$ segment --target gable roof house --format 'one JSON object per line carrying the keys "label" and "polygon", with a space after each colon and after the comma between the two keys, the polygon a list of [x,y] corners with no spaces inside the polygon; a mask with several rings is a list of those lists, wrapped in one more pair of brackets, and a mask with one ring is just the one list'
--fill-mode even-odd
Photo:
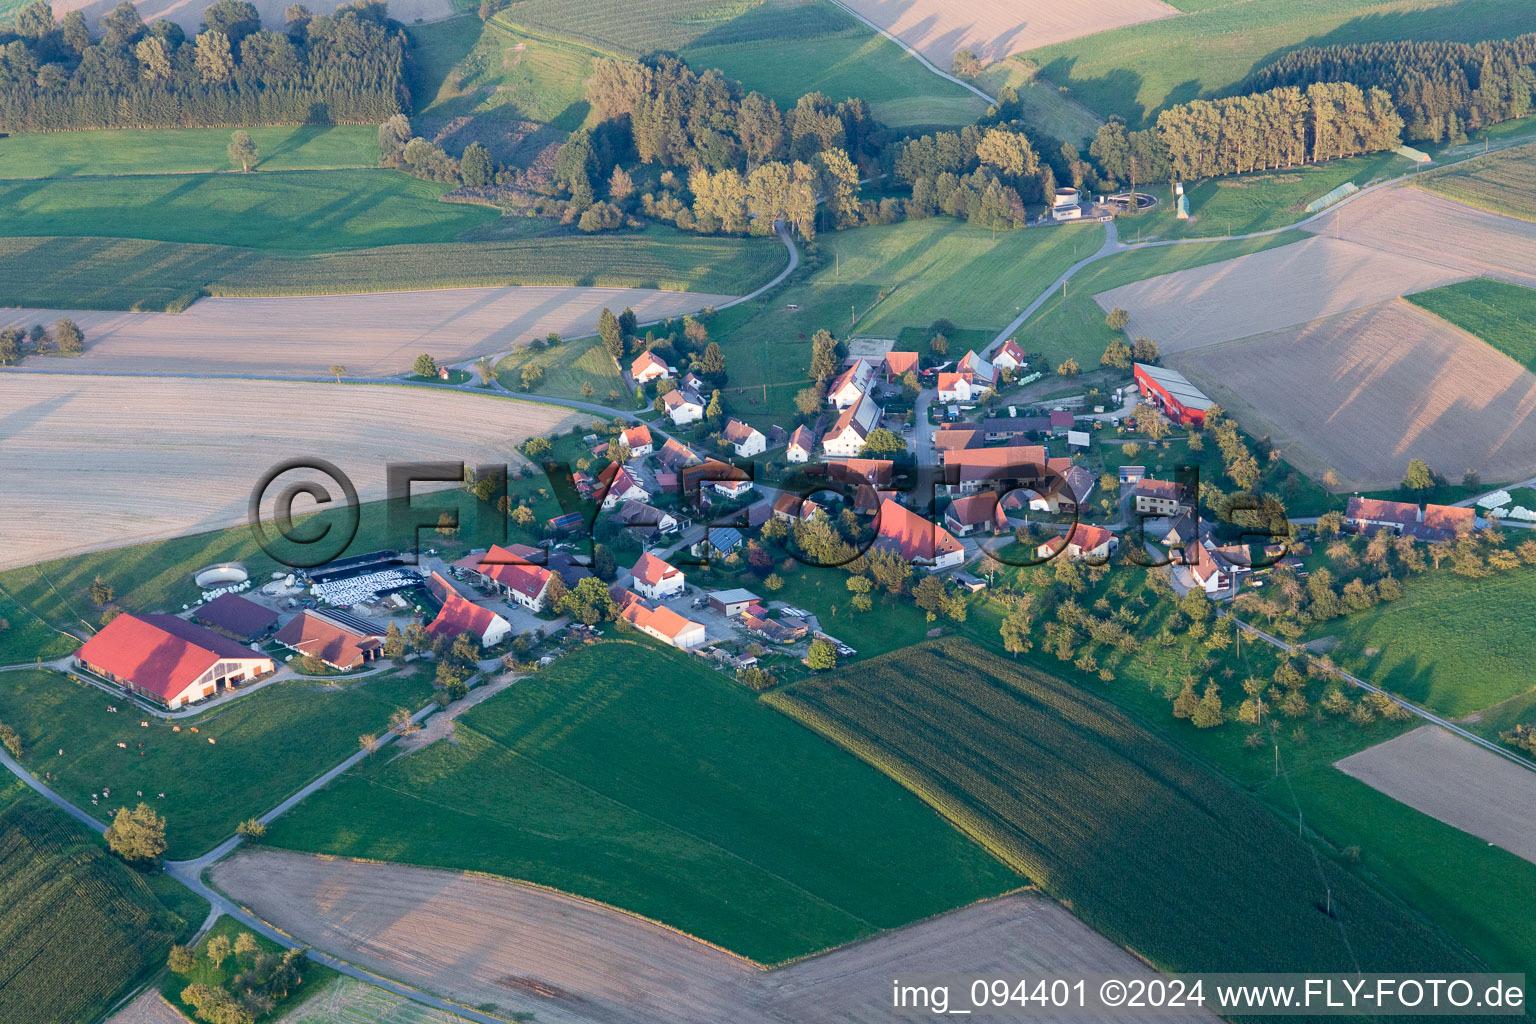
{"label": "gable roof house", "polygon": [[1036,486],[1051,468],[1064,474],[1069,461],[1063,460],[1053,464],[1044,446],[1035,445],[951,450],[943,454],[943,465],[948,469],[954,466],[952,488],[962,494],[973,493],[988,484],[1012,486]]}
{"label": "gable roof house", "polygon": [[953,402],[968,401],[982,389],[973,389],[970,379],[964,374],[956,372],[938,374],[937,381],[937,398],[943,402]]}
{"label": "gable roof house", "polygon": [[994,366],[1012,370],[1016,370],[1027,365],[1023,351],[1018,345],[1015,340],[1010,338],[1003,343],[991,360]]}
{"label": "gable roof house", "polygon": [[642,632],[672,646],[685,650],[705,644],[707,638],[705,626],[665,607],[650,609],[640,602],[630,602],[621,612],[621,616]]}
{"label": "gable roof house", "polygon": [[454,638],[463,633],[468,633],[483,647],[491,647],[505,639],[512,629],[507,619],[489,609],[475,604],[466,598],[441,574],[434,572],[425,580],[427,587],[443,604],[436,618],[426,628],[430,635]]}
{"label": "gable roof house", "polygon": [[898,382],[907,372],[917,372],[920,367],[920,356],[918,352],[900,351],[890,351],[885,354],[883,366],[887,382]]}
{"label": "gable roof house", "polygon": [[957,367],[957,371],[963,374],[976,392],[986,390],[996,386],[997,372],[993,364],[973,350],[967,352]]}
{"label": "gable roof house", "polygon": [[808,498],[803,498],[796,494],[786,492],[780,494],[772,506],[772,517],[790,524],[803,520],[810,520],[817,510],[821,510],[823,506]]}
{"label": "gable roof house", "polygon": [[858,456],[870,432],[878,425],[882,411],[869,394],[863,394],[854,404],[846,407],[821,441],[823,450],[827,455],[844,456]]}
{"label": "gable roof house", "polygon": [[1413,528],[1412,534],[1415,538],[1434,543],[1453,541],[1460,535],[1475,530],[1477,514],[1475,508],[1467,507],[1426,504],[1422,514],[1422,521]]}
{"label": "gable roof house", "polygon": [[630,369],[631,375],[636,384],[644,384],[655,380],[669,378],[672,372],[666,363],[652,351],[647,350],[633,360]]}
{"label": "gable roof house", "polygon": [[1175,516],[1181,508],[1186,507],[1184,489],[1177,481],[1165,480],[1144,477],[1134,486],[1135,512],[1157,516]]}
{"label": "gable roof house", "polygon": [[788,441],[786,451],[786,461],[794,463],[805,463],[809,461],[814,452],[816,441],[815,433],[808,425],[800,425],[791,435]]}
{"label": "gable roof house", "polygon": [[964,546],[946,529],[925,519],[892,500],[884,500],[879,509],[877,535],[872,545],[895,553],[910,563],[924,565],[931,573],[963,564]]}
{"label": "gable roof house", "polygon": [[994,533],[1007,533],[1011,530],[1003,506],[994,492],[981,492],[977,494],[955,498],[945,512],[945,526],[958,536],[967,536],[976,531],[988,531]]}
{"label": "gable roof house", "polygon": [[171,710],[213,696],[220,690],[272,672],[276,668],[272,659],[206,628],[173,615],[120,613],[74,653],[73,664],[120,685]]}
{"label": "gable roof house", "polygon": [[845,409],[855,404],[868,392],[873,376],[873,367],[864,359],[857,359],[852,365],[832,381],[827,393],[827,403],[840,410]]}
{"label": "gable roof house", "polygon": [[697,421],[703,418],[706,406],[701,397],[693,391],[679,389],[668,392],[662,396],[663,405],[667,415],[675,425],[680,426]]}
{"label": "gable roof house", "polygon": [[751,457],[766,451],[766,437],[760,431],[737,419],[729,418],[724,426],[723,435],[733,446],[737,456],[743,458]]}
{"label": "gable roof house", "polygon": [[1053,558],[1059,554],[1071,561],[1086,559],[1103,560],[1111,556],[1118,547],[1118,537],[1109,531],[1097,526],[1078,523],[1072,531],[1070,539],[1065,536],[1054,537],[1037,547],[1037,556],[1043,559]]}
{"label": "gable roof house", "polygon": [[617,463],[610,463],[599,476],[599,480],[608,486],[602,502],[602,509],[611,510],[623,501],[649,501],[651,495],[625,468]]}
{"label": "gable roof house", "polygon": [[644,552],[636,562],[631,570],[633,577],[632,589],[643,596],[652,600],[660,600],[681,594],[685,589],[685,574],[679,569],[662,559]]}
{"label": "gable roof house", "polygon": [[1195,584],[1201,587],[1207,594],[1217,598],[1229,597],[1236,593],[1239,577],[1248,571],[1247,567],[1236,564],[1217,548],[1208,531],[1199,541],[1184,545],[1184,556]]}
{"label": "gable roof house", "polygon": [[700,456],[675,438],[669,438],[656,453],[657,461],[666,469],[676,473],[685,467],[703,461]]}
{"label": "gable roof house", "polygon": [[944,454],[949,451],[981,446],[981,434],[979,430],[962,427],[944,427],[935,431],[932,437],[932,443],[935,450],[940,453],[941,462]]}
{"label": "gable roof house", "polygon": [[1064,458],[1049,458],[1046,467],[1059,475],[1048,475],[1030,491],[1008,491],[1003,500],[1004,507],[1010,509],[1023,505],[1026,495],[1029,510],[1056,513],[1068,513],[1076,511],[1086,502],[1098,483],[1090,470],[1082,466],[1072,465]]}
{"label": "gable roof house", "polygon": [[631,457],[641,457],[653,453],[653,441],[652,436],[647,425],[642,423],[625,429],[621,435],[621,444],[630,450]]}
{"label": "gable roof house", "polygon": [[535,612],[543,612],[550,579],[555,573],[547,566],[534,563],[533,558],[545,558],[542,551],[519,545],[509,548],[493,544],[486,553],[469,556],[454,563],[456,567],[466,570],[509,600]]}
{"label": "gable roof house", "polygon": [[1344,522],[1358,532],[1373,532],[1377,529],[1385,528],[1401,534],[1418,524],[1419,510],[1417,504],[1357,497],[1352,497],[1348,502]]}
{"label": "gable roof house", "polygon": [[315,657],[333,668],[344,671],[356,668],[381,656],[384,633],[357,616],[318,610],[306,610],[286,623],[274,636],[274,640],[301,654]]}
{"label": "gable roof house", "polygon": [[622,503],[616,514],[616,519],[634,535],[644,542],[652,542],[661,536],[676,531],[680,524],[678,519],[669,512],[643,502],[634,501]]}

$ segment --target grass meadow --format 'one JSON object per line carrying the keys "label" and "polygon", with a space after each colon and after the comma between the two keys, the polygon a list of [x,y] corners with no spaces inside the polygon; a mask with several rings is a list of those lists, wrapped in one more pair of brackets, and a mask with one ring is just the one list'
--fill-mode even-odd
{"label": "grass meadow", "polygon": [[1408,301],[1475,335],[1529,369],[1536,370],[1536,290],[1483,278],[1478,278],[1407,296]]}
{"label": "grass meadow", "polygon": [[1461,202],[1496,213],[1536,222],[1536,144],[1520,146],[1478,157],[1450,169],[1424,177],[1419,183],[1422,187]]}
{"label": "grass meadow", "polygon": [[398,761],[366,763],[274,824],[268,841],[277,847],[490,872],[558,888],[630,910],[762,962],[775,963],[852,940],[1014,888],[1023,880],[967,840],[901,787],[756,702],[749,692],[687,655],[639,642],[607,643],[580,649],[459,718],[454,743],[440,743]]}
{"label": "grass meadow", "polygon": [[[1415,917],[1327,859],[1322,861],[1269,810],[1101,700],[1066,682],[962,642],[939,640],[863,664],[856,673],[833,674],[773,692],[763,699],[898,779],[974,839],[1068,906],[1086,923],[1165,970],[1242,970],[1259,961],[1272,970],[1354,970],[1467,969],[1472,960]],[[1323,911],[1328,898],[1345,928]]]}
{"label": "grass meadow", "polygon": [[1531,601],[1536,592],[1536,568],[1518,568],[1476,580],[1456,575],[1447,568],[1407,580],[1402,599],[1315,627],[1315,636],[1337,636],[1341,642],[1331,656],[1349,671],[1450,718],[1459,718],[1526,693],[1536,687],[1531,668],[1527,623]]}
{"label": "grass meadow", "polygon": [[202,853],[233,833],[240,820],[260,814],[356,750],[360,734],[385,732],[390,714],[398,707],[419,708],[432,693],[430,674],[417,668],[330,685],[301,681],[272,684],[195,717],[169,722],[147,718],[125,702],[89,685],[50,671],[13,671],[0,675],[0,719],[17,730],[24,745],[23,765],[73,803],[106,822],[118,806],[134,806],[142,799],[167,819],[168,858],[185,859]]}
{"label": "grass meadow", "polygon": [[634,234],[594,236],[569,235],[453,244],[407,244],[310,255],[271,252],[232,246],[99,237],[0,237],[0,305],[70,308],[180,311],[204,295],[247,297],[513,285],[648,287],[743,295],[772,277],[784,266],[785,250],[776,239],[745,239],[688,235],[669,228],[653,227]]}
{"label": "grass meadow", "polygon": [[185,923],[161,904],[139,874],[108,853],[104,843],[29,790],[0,803],[0,979],[0,1019],[8,1021],[47,1021],[53,1024],[84,1024],[99,1019],[137,979],[160,967],[171,944]]}
{"label": "grass meadow", "polygon": [[1523,0],[1270,0],[1258,4],[1239,0],[1172,0],[1185,16],[1129,26],[1033,50],[1021,56],[1036,60],[1051,83],[1068,86],[1069,95],[1104,118],[1116,113],[1135,128],[1155,120],[1156,113],[1167,106],[1224,93],[1256,70],[1296,47],[1401,39],[1476,41],[1514,34],[1528,9]]}
{"label": "grass meadow", "polygon": [[498,212],[481,206],[437,202],[446,187],[394,171],[372,169],[316,172],[192,175],[146,175],[100,178],[67,178],[0,182],[0,205],[8,211],[0,230],[7,236],[109,236],[194,244],[215,244],[284,252],[317,252],[412,243],[450,242],[468,229],[498,219]]}
{"label": "grass meadow", "polygon": [[[541,368],[545,376],[533,389],[535,394],[607,403],[610,391],[617,391],[622,395],[630,394],[606,349],[597,337],[589,338],[537,351],[525,346],[518,347],[496,365],[501,386],[517,392],[522,388],[521,373],[526,367]],[[583,385],[591,385],[591,396],[583,395]]]}
{"label": "grass meadow", "polygon": [[[120,175],[179,174],[234,171],[226,153],[232,131],[224,129],[159,129],[155,130],[109,130],[35,133],[0,138],[0,179],[17,179]],[[371,126],[307,125],[247,128],[260,153],[257,171],[333,170],[377,167],[380,157],[376,128]]]}

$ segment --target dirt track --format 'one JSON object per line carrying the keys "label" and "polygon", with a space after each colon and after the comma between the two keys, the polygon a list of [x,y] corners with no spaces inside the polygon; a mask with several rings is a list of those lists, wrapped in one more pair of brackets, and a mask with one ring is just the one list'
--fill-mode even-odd
{"label": "dirt track", "polygon": [[[181,26],[189,38],[197,34],[203,19],[203,12],[210,4],[209,0],[133,0],[146,24],[163,18]],[[434,21],[453,16],[455,10],[451,0],[389,0],[388,9],[391,17],[406,24],[422,21]],[[93,32],[97,31],[100,19],[117,5],[117,0],[53,0],[52,5],[56,18],[61,18],[71,10],[81,10]],[[283,32],[287,0],[252,0],[261,18],[264,29]],[[319,0],[307,5],[314,14],[332,14],[344,0]]]}
{"label": "dirt track", "polygon": [[181,314],[0,309],[0,327],[73,317],[88,337],[82,368],[147,372],[220,371],[304,375],[326,374],[332,365],[343,365],[353,376],[377,376],[408,372],[416,356],[425,351],[442,362],[457,362],[510,348],[553,331],[568,337],[594,332],[601,309],[606,306],[616,313],[631,305],[642,322],[728,302],[730,296],[645,289],[558,287],[498,287],[323,296],[202,299]]}
{"label": "dirt track", "polygon": [[499,462],[516,459],[514,444],[566,421],[571,414],[561,408],[474,395],[385,386],[151,378],[107,378],[0,374],[0,517],[8,530],[0,568],[26,564],[50,557],[220,528],[246,521],[249,492],[265,469],[289,457],[316,456],[330,460],[351,476],[363,500],[383,496],[386,461],[442,459]]}
{"label": "dirt track", "polygon": [[[702,943],[623,913],[545,890],[501,880],[395,865],[359,863],[270,850],[254,850],[213,866],[212,883],[282,929],[368,969],[472,1005],[494,1003],[502,1013],[531,1012],[544,1024],[730,1022],[743,1024],[888,1021],[891,978],[927,972],[1030,973],[1051,969],[1148,975],[1148,969],[1048,900],[1024,894],[989,901],[767,973]],[[1135,1024],[1137,1017],[1116,1017],[1118,1024]]]}
{"label": "dirt track", "polygon": [[985,60],[1000,60],[1014,53],[1119,27],[1179,15],[1179,10],[1159,0],[1103,0],[1090,4],[1070,4],[1052,0],[968,0],[963,4],[952,0],[842,0],[849,7],[906,42],[944,70],[949,70],[955,51],[968,47]]}
{"label": "dirt track", "polygon": [[1339,473],[1347,490],[1395,487],[1411,458],[1418,457],[1454,479],[1471,466],[1489,481],[1524,478],[1536,464],[1536,376],[1490,346],[1400,299],[1294,328],[1172,356],[1167,360],[1257,433],[1267,434],[1292,462],[1315,477],[1330,467]]}
{"label": "dirt track", "polygon": [[1536,775],[1434,726],[1425,726],[1350,756],[1336,763],[1338,769],[1395,799],[1452,826],[1501,847],[1529,861],[1536,862]]}

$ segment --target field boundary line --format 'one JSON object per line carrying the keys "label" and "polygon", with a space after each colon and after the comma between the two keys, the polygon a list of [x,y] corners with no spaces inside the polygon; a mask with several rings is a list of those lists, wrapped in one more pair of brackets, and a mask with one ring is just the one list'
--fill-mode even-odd
{"label": "field boundary line", "polygon": [[998,106],[998,100],[976,86],[940,69],[921,53],[894,34],[873,22],[839,0],[827,0],[834,6],[840,9],[875,32],[896,44],[928,70],[938,76],[964,88],[993,106]]}

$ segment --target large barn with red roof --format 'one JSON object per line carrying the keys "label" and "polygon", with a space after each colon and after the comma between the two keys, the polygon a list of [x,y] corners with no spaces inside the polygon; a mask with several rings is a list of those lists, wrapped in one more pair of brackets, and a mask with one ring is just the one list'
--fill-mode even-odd
{"label": "large barn with red roof", "polygon": [[492,610],[475,604],[464,597],[441,574],[434,572],[427,578],[428,589],[443,603],[440,612],[426,628],[430,635],[454,638],[463,633],[468,633],[483,647],[490,647],[506,638],[511,629],[510,623]]}
{"label": "large barn with red roof", "polygon": [[276,668],[272,659],[208,629],[170,614],[119,614],[75,653],[75,666],[116,683],[171,710],[210,697],[228,687],[271,673]]}

